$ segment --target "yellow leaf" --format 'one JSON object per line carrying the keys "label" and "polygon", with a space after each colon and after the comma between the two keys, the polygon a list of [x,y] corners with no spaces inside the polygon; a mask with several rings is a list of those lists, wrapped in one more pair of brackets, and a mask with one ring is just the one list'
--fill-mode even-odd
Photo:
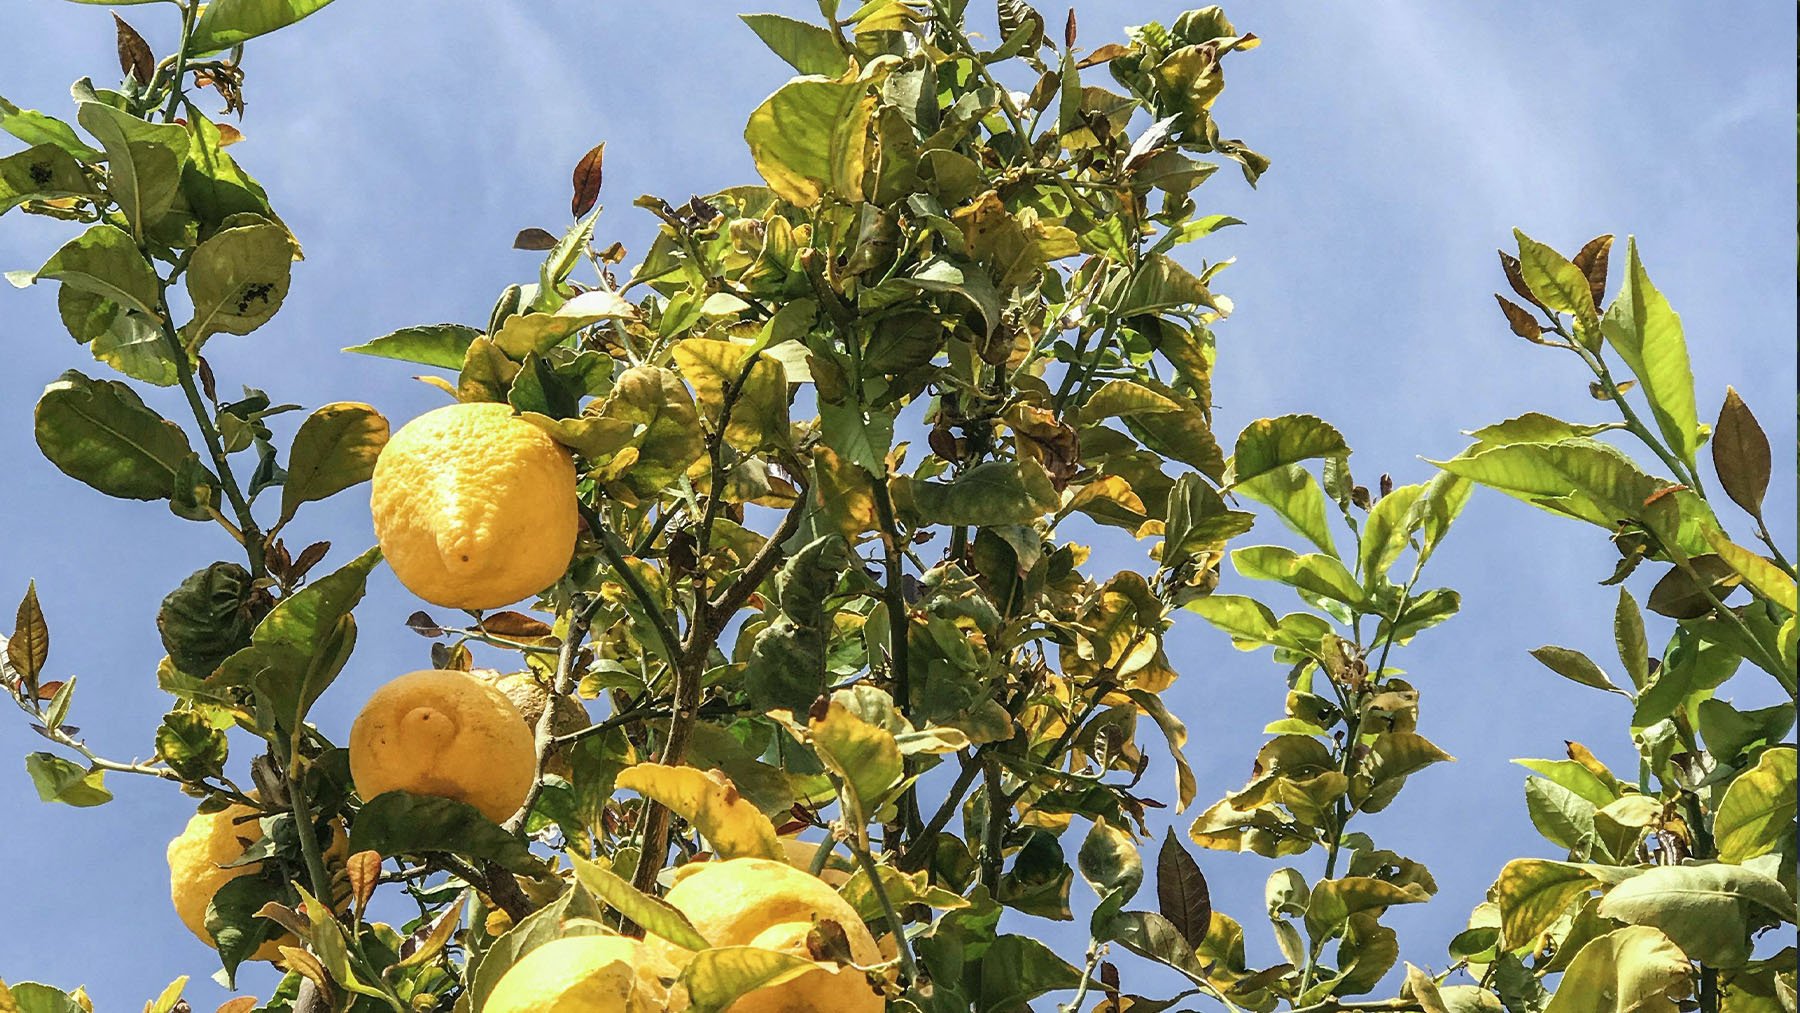
{"label": "yellow leaf", "polygon": [[1734,543],[1715,530],[1706,530],[1706,538],[1716,553],[1738,573],[1761,596],[1791,613],[1798,612],[1796,582],[1762,556]]}
{"label": "yellow leaf", "polygon": [[754,857],[785,860],[772,821],[748,801],[740,797],[734,785],[722,773],[646,762],[629,767],[619,774],[617,785],[656,800],[694,825],[709,842],[720,858]]}

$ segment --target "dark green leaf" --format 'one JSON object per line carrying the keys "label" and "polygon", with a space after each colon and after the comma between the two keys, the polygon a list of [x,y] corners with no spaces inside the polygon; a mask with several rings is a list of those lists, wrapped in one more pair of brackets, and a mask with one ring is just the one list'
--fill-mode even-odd
{"label": "dark green leaf", "polygon": [[959,475],[952,482],[910,481],[904,485],[918,514],[933,524],[983,526],[1029,523],[1056,507],[1058,497],[1043,469],[1031,461],[1006,462],[989,460]]}
{"label": "dark green leaf", "polygon": [[370,478],[378,456],[388,440],[390,423],[367,404],[340,402],[320,407],[304,421],[296,434],[290,454],[282,500],[282,520],[290,519],[301,504],[326,498]]}
{"label": "dark green leaf", "polygon": [[280,883],[257,875],[242,875],[230,880],[220,887],[209,902],[205,915],[205,926],[219,952],[228,983],[235,984],[235,970],[279,930],[275,923],[256,915],[269,903],[283,904],[289,900]]}
{"label": "dark green leaf", "polygon": [[35,410],[35,430],[38,444],[45,456],[63,472],[108,495],[148,501],[170,496],[177,472],[191,452],[185,433],[144,405],[135,392],[122,383],[92,379],[70,370],[46,389]]}
{"label": "dark green leaf", "polygon": [[157,624],[165,650],[176,667],[187,674],[203,677],[209,675],[226,657],[248,645],[258,617],[257,600],[249,572],[234,562],[217,562],[190,575],[163,600],[157,615]]}
{"label": "dark green leaf", "polygon": [[228,753],[228,744],[225,732],[215,727],[202,713],[195,711],[173,711],[165,716],[155,736],[157,753],[178,776],[191,781],[221,775]]}
{"label": "dark green leaf", "polygon": [[367,850],[390,856],[446,852],[473,859],[490,860],[513,872],[533,876],[543,872],[543,864],[533,856],[525,842],[500,828],[470,804],[442,797],[415,795],[402,791],[390,791],[364,802],[350,834],[349,850],[353,854]]}

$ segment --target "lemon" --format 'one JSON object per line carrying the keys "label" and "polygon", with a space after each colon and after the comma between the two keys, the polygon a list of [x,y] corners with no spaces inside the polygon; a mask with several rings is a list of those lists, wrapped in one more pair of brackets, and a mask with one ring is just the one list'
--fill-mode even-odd
{"label": "lemon", "polygon": [[[868,966],[884,959],[875,940],[853,908],[827,883],[787,864],[757,857],[706,863],[674,884],[665,900],[684,913],[711,946],[750,945],[813,959],[808,934],[821,919],[834,922],[844,930],[853,962]],[[861,972],[822,960],[818,969],[776,985],[757,989],[737,999],[727,1013],[881,1013],[886,1003]],[[651,941],[651,947],[675,962],[686,961],[688,952],[661,939]]]}
{"label": "lemon", "polygon": [[483,1006],[484,1013],[653,1013],[663,1009],[666,989],[657,972],[667,967],[647,952],[639,940],[608,934],[564,937],[543,944],[530,951],[504,973]]}
{"label": "lemon", "polygon": [[350,768],[358,792],[365,801],[392,789],[468,802],[497,823],[511,816],[527,795],[535,773],[534,737],[511,701],[491,684],[466,672],[426,670],[401,676],[378,688],[354,721],[349,740]]}
{"label": "lemon", "polygon": [[371,513],[382,552],[398,579],[414,594],[433,604],[459,609],[488,609],[510,604],[541,591],[560,577],[572,558],[578,526],[575,471],[570,454],[540,429],[513,415],[509,405],[494,403],[461,403],[433,410],[404,425],[381,450],[372,478]]}
{"label": "lemon", "polygon": [[[256,811],[240,804],[218,812],[195,814],[182,832],[170,842],[167,849],[172,901],[180,920],[201,940],[210,946],[216,945],[205,927],[205,914],[214,895],[225,884],[241,876],[258,874],[262,867],[261,863],[225,868],[242,857],[247,846],[261,839],[264,833],[255,817]],[[271,962],[279,958],[278,945],[299,945],[295,937],[286,934],[266,940],[249,958]]]}
{"label": "lemon", "polygon": [[[798,870],[810,873],[811,867],[819,846],[817,842],[803,841],[796,837],[788,836],[780,839],[788,864]],[[820,873],[820,878],[834,888],[840,888],[852,877],[846,861],[834,853]]]}
{"label": "lemon", "polygon": [[[555,714],[553,718],[552,733],[558,735],[568,734],[590,726],[590,716],[581,703],[568,697],[553,694],[547,678],[530,671],[502,674],[492,670],[477,670],[475,674],[488,681],[503,693],[519,711],[528,729],[535,735],[537,725],[543,714],[547,701],[555,696]],[[567,746],[553,753],[547,767],[550,772],[569,777],[570,768],[567,758]]]}

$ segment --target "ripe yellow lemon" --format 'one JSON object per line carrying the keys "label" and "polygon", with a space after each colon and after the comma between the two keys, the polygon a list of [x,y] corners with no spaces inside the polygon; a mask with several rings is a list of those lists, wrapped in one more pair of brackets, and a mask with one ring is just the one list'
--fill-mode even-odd
{"label": "ripe yellow lemon", "polygon": [[570,454],[540,429],[513,415],[510,405],[494,403],[459,403],[430,411],[403,426],[381,450],[372,478],[371,512],[380,547],[397,578],[416,596],[440,606],[465,609],[497,608],[541,591],[559,578],[570,563],[579,526],[575,471]]}
{"label": "ripe yellow lemon", "polygon": [[516,708],[495,686],[466,672],[425,670],[401,676],[378,688],[354,721],[349,740],[350,768],[358,792],[365,801],[392,789],[468,802],[497,823],[511,816],[527,795],[535,773],[535,740]]}
{"label": "ripe yellow lemon", "polygon": [[542,944],[528,953],[504,973],[483,1006],[484,1013],[654,1013],[663,1009],[667,989],[658,971],[671,969],[648,953],[641,941],[617,935],[569,936]]}
{"label": "ripe yellow lemon", "polygon": [[[239,877],[259,873],[262,863],[225,868],[242,857],[247,846],[261,839],[264,833],[254,816],[256,810],[236,804],[219,812],[194,814],[183,831],[168,844],[167,852],[173,905],[182,922],[206,945],[215,945],[205,926],[205,914],[214,894],[227,883]],[[280,937],[267,939],[250,957],[255,960],[272,961],[279,959],[278,946],[299,944],[293,936],[283,933]]]}
{"label": "ripe yellow lemon", "polygon": [[[757,857],[706,863],[677,882],[666,895],[667,902],[683,912],[712,946],[750,945],[815,959],[808,945],[808,932],[821,920],[833,921],[843,929],[854,963],[869,965],[883,960],[877,943],[854,909],[825,882],[787,864]],[[823,961],[818,968],[786,982],[749,992],[727,1008],[727,1013],[882,1013],[886,1002],[860,972]],[[691,955],[665,940],[652,940],[652,948],[678,963]]]}

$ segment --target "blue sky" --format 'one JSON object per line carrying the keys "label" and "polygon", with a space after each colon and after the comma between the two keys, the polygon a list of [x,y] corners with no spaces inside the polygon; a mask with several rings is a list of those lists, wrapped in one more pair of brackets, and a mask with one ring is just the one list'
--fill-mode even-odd
{"label": "blue sky", "polygon": [[[1418,481],[1463,443],[1459,431],[1535,408],[1585,420],[1603,417],[1574,361],[1511,338],[1494,307],[1495,255],[1515,225],[1567,251],[1599,232],[1636,233],[1649,271],[1685,320],[1705,418],[1734,383],[1767,427],[1781,463],[1794,445],[1794,10],[1782,1],[1735,4],[1698,24],[1688,4],[1449,5],[1374,0],[1354,6],[1272,2],[1228,8],[1265,46],[1231,61],[1220,122],[1275,161],[1257,192],[1226,171],[1200,192],[1201,207],[1248,221],[1203,243],[1195,255],[1239,258],[1219,283],[1239,309],[1219,330],[1218,429],[1289,411],[1315,411],[1344,429],[1358,478]],[[565,224],[569,167],[594,142],[609,142],[600,234],[642,252],[652,225],[629,201],[642,192],[676,199],[755,179],[739,134],[750,109],[788,73],[720,3],[461,3],[343,0],[299,28],[251,47],[243,163],[263,180],[308,251],[282,314],[254,337],[218,337],[207,352],[224,389],[252,381],[283,402],[370,401],[398,422],[440,402],[404,365],[344,356],[337,349],[412,322],[484,320],[499,287],[534,274],[534,256],[508,249],[518,228]],[[1515,756],[1559,756],[1568,738],[1631,770],[1625,706],[1555,678],[1525,654],[1549,642],[1610,658],[1611,550],[1599,532],[1479,494],[1427,574],[1464,592],[1462,616],[1395,656],[1424,693],[1422,730],[1461,761],[1415,777],[1395,807],[1358,825],[1434,870],[1442,891],[1433,903],[1392,913],[1408,960],[1443,965],[1443,948],[1508,856],[1552,853],[1526,823]],[[31,408],[42,386],[66,368],[105,372],[63,335],[48,288],[0,294],[0,459],[9,491],[0,508],[0,593],[9,605],[34,577],[52,629],[51,673],[82,677],[72,719],[103,754],[145,753],[165,700],[154,687],[156,603],[189,571],[232,553],[215,529],[180,521],[156,506],[107,499],[58,474],[31,442]],[[0,886],[0,977],[87,985],[101,1009],[135,1008],[177,974],[194,974],[193,1005],[208,1010],[225,996],[204,979],[217,964],[170,911],[162,849],[192,809],[169,785],[113,778],[117,802],[87,811],[39,804],[18,758],[44,744],[19,721],[0,716],[0,860],[10,871]],[[1281,671],[1188,617],[1178,619],[1170,653],[1183,677],[1167,700],[1189,725],[1203,804],[1242,783],[1264,722],[1280,715]],[[32,0],[11,4],[0,46],[0,92],[20,105],[66,114],[68,80],[114,77],[112,26],[104,9]],[[425,644],[399,626],[415,603],[383,572],[359,613],[363,634],[357,657],[314,715],[340,742],[361,699],[388,676],[427,665]],[[1253,962],[1279,960],[1259,911],[1267,861],[1203,852],[1217,905],[1246,923]],[[289,541],[331,538],[337,562],[372,542],[365,502],[354,494],[304,512]],[[11,215],[0,230],[0,268],[35,267],[66,235],[60,225]],[[1174,3],[1084,2],[1082,42],[1097,47],[1125,24],[1178,12]],[[1780,464],[1767,515],[1795,516],[1794,473]],[[168,8],[122,9],[164,52]],[[1108,541],[1095,571],[1134,565],[1138,548]],[[1074,958],[1080,929],[1061,925],[1050,936]],[[1764,701],[1759,676],[1745,676],[1739,701]],[[814,15],[811,0],[788,0],[762,8]],[[148,400],[176,419],[177,400],[157,391]],[[269,978],[246,972],[247,990],[266,997]],[[1286,540],[1272,521],[1249,540]]]}

